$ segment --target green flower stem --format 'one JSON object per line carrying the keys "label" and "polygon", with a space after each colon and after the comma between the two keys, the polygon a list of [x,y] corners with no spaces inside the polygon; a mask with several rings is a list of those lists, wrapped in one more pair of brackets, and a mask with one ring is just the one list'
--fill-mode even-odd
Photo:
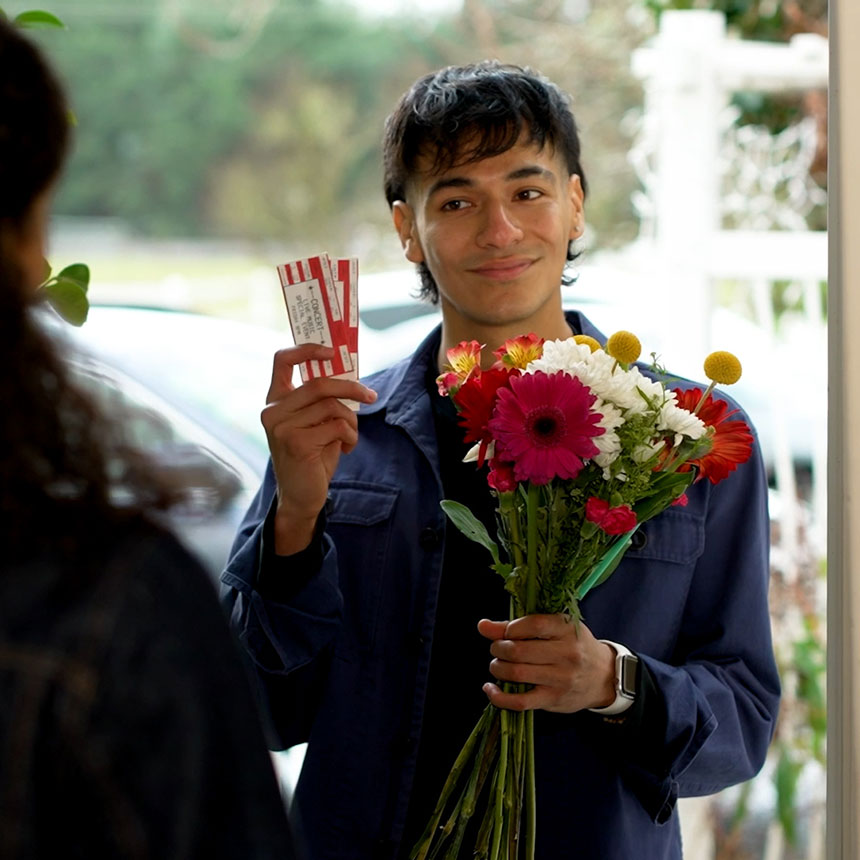
{"label": "green flower stem", "polygon": [[504,799],[506,783],[509,744],[510,740],[509,712],[503,709],[500,713],[501,731],[501,744],[495,789],[494,808],[493,839],[490,854],[490,860],[499,860],[499,853],[503,831],[504,809]]}
{"label": "green flower stem", "polygon": [[488,705],[463,747],[454,764],[444,786],[430,820],[418,843],[410,854],[410,860],[425,860],[436,832],[440,820],[448,800],[454,789],[475,747],[479,737],[484,733],[488,724],[493,718],[492,706]]}
{"label": "green flower stem", "polygon": [[538,513],[540,489],[537,485],[530,483],[528,488],[527,499],[527,564],[526,601],[525,609],[526,613],[535,613],[537,604],[537,558],[538,536]]}
{"label": "green flower stem", "polygon": [[495,805],[491,800],[495,797],[498,780],[498,769],[495,769],[491,783],[490,794],[491,801],[487,804],[483,820],[477,836],[474,854],[477,860],[488,860],[490,840],[492,834],[495,817]]}
{"label": "green flower stem", "polygon": [[[477,797],[482,789],[488,769],[484,766],[488,746],[491,736],[496,737],[495,733],[491,730],[483,732],[477,754],[475,766],[461,800],[452,816],[452,820],[456,819],[456,825],[452,845],[446,856],[452,860],[457,860],[468,822],[473,817]],[[490,752],[492,757],[493,750],[491,745]]]}
{"label": "green flower stem", "polygon": [[530,710],[525,713],[525,810],[526,814],[525,825],[525,854],[526,860],[534,860],[536,841],[536,793],[534,731],[534,711]]}

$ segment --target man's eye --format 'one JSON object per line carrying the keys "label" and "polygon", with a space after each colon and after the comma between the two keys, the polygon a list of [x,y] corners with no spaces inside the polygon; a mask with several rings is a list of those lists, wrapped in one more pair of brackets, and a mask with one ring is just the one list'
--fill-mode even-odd
{"label": "man's eye", "polygon": [[532,200],[537,199],[544,194],[538,189],[526,189],[517,193],[517,198],[523,200]]}
{"label": "man's eye", "polygon": [[446,201],[441,207],[443,211],[458,211],[467,207],[468,205],[467,201],[459,199]]}

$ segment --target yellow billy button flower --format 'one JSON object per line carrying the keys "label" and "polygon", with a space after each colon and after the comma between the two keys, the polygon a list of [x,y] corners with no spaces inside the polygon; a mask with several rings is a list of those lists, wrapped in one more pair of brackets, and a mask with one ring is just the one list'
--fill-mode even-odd
{"label": "yellow billy button flower", "polygon": [[636,361],[639,357],[641,353],[641,343],[636,335],[628,331],[621,330],[613,334],[606,343],[606,352],[616,360],[613,370],[620,364],[626,369],[628,365]]}
{"label": "yellow billy button flower", "polygon": [[709,380],[716,384],[729,385],[736,383],[742,375],[742,368],[739,359],[732,353],[725,351],[716,351],[708,355],[704,363],[704,371]]}
{"label": "yellow billy button flower", "polygon": [[710,382],[692,413],[697,414],[717,384],[726,385],[734,384],[741,378],[742,372],[741,361],[733,354],[726,351],[716,351],[709,354],[704,361],[704,371]]}
{"label": "yellow billy button flower", "polygon": [[587,345],[592,353],[601,348],[600,343],[594,338],[588,335],[579,334],[574,336],[575,343],[582,345]]}

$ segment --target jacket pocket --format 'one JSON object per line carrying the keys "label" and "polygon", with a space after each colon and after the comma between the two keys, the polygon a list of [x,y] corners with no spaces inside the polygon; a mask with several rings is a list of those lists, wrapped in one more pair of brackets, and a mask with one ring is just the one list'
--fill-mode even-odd
{"label": "jacket pocket", "polygon": [[704,517],[700,514],[677,508],[668,508],[656,517],[641,526],[639,542],[635,540],[627,554],[630,558],[679,564],[691,564],[703,553],[705,538]]}
{"label": "jacket pocket", "polygon": [[671,508],[644,524],[633,538],[638,537],[625,555],[617,571],[584,599],[582,610],[586,621],[598,637],[621,642],[633,649],[662,660],[670,660],[675,648],[693,578],[705,547],[704,517],[700,513]]}
{"label": "jacket pocket", "polygon": [[400,490],[392,486],[359,481],[335,482],[331,484],[327,517],[328,531],[337,548],[340,585],[344,600],[344,623],[341,633],[347,638],[345,658],[354,646],[363,652],[373,647],[376,637],[382,591],[387,571],[391,564],[390,549],[395,512]]}

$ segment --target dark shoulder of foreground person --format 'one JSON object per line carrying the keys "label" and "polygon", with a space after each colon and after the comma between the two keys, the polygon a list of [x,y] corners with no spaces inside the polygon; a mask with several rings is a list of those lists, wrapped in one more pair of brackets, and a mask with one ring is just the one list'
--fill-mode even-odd
{"label": "dark shoulder of foreground person", "polygon": [[118,841],[128,840],[126,856],[153,858],[244,858],[255,860],[294,857],[286,814],[241,660],[209,577],[173,536],[141,519],[125,524],[111,535],[112,547],[100,587],[104,595],[103,623],[110,626],[102,643],[91,643],[101,660],[97,673],[99,687],[89,719],[90,767],[98,795],[111,799],[107,806]]}

